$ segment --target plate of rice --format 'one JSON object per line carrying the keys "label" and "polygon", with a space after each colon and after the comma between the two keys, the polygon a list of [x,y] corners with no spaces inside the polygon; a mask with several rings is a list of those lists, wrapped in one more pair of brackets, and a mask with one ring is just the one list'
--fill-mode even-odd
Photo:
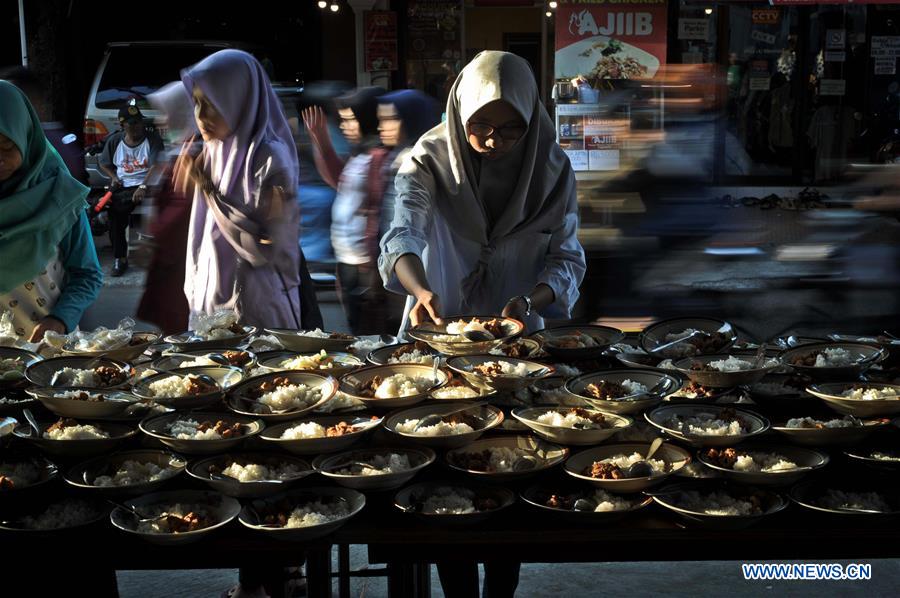
{"label": "plate of rice", "polygon": [[340,391],[364,403],[370,408],[383,409],[392,409],[412,406],[427,399],[432,392],[446,384],[450,378],[447,373],[439,369],[436,378],[432,366],[403,364],[395,365],[366,367],[341,377],[340,382]]}
{"label": "plate of rice", "polygon": [[40,489],[56,479],[59,474],[57,467],[51,462],[39,456],[17,455],[7,452],[0,460],[0,501],[6,503],[11,499],[18,499],[29,496],[32,492]]}
{"label": "plate of rice", "polygon": [[364,362],[351,353],[322,350],[314,353],[295,353],[287,352],[269,357],[259,363],[261,368],[270,372],[290,370],[295,371],[310,371],[337,377],[364,366]]}
{"label": "plate of rice", "polygon": [[747,528],[785,509],[790,502],[782,495],[768,490],[714,481],[699,481],[669,485],[649,493],[658,504],[688,523],[705,529],[734,530]]}
{"label": "plate of rice", "polygon": [[396,489],[407,483],[419,472],[433,463],[436,456],[433,450],[426,447],[404,448],[379,447],[358,449],[332,455],[322,455],[313,461],[313,467],[321,474],[339,485],[357,490],[379,491]]}
{"label": "plate of rice", "polygon": [[816,343],[803,345],[783,351],[779,358],[782,364],[791,368],[795,371],[816,380],[852,380],[886,357],[887,353],[882,347],[860,343]]}
{"label": "plate of rice", "polygon": [[[488,405],[473,405],[463,412],[457,411],[464,406],[457,404],[433,404],[413,408],[392,414],[385,419],[384,426],[386,430],[407,442],[416,443],[436,449],[449,449],[458,448],[478,439],[485,433],[502,424],[505,416],[499,408]],[[417,426],[425,417],[434,416],[442,418],[428,425]]]}
{"label": "plate of rice", "polygon": [[565,361],[572,361],[596,359],[600,357],[609,346],[620,342],[625,339],[625,335],[620,329],[596,325],[585,325],[581,326],[565,326],[545,329],[532,334],[532,338],[539,340],[544,350],[553,357]]}
{"label": "plate of rice", "polygon": [[782,366],[778,359],[765,357],[761,365],[757,367],[755,355],[714,354],[690,357],[676,361],[673,365],[675,369],[687,378],[703,386],[714,388],[732,388],[738,386],[754,384],[770,372]]}
{"label": "plate of rice", "polygon": [[21,349],[10,347],[0,347],[0,391],[7,391],[16,388],[21,388],[29,383],[25,375],[26,369],[30,366],[42,360],[42,357],[35,353]]}
{"label": "plate of rice", "polygon": [[895,473],[900,471],[900,450],[896,447],[884,441],[880,441],[876,443],[845,449],[843,452],[844,456],[853,464],[860,464],[880,473]]}
{"label": "plate of rice", "polygon": [[630,442],[600,446],[580,452],[569,458],[565,465],[565,472],[576,479],[616,494],[630,494],[642,491],[659,484],[691,462],[691,455],[684,448],[664,442],[648,462],[651,468],[651,475],[644,477],[627,477],[628,469],[634,464],[645,459],[650,447],[650,442]]}
{"label": "plate of rice", "polygon": [[244,506],[239,517],[240,524],[257,534],[264,534],[275,539],[294,541],[307,541],[326,536],[337,530],[362,511],[366,503],[366,497],[361,493],[350,488],[330,487],[312,487],[289,491],[272,497],[256,500]]}
{"label": "plate of rice", "polygon": [[[679,378],[658,370],[621,369],[590,373],[573,378],[566,383],[565,388],[572,394],[583,399],[595,409],[623,415],[639,413],[661,402],[664,397],[678,390],[683,385]],[[654,394],[649,392],[663,383]]]}
{"label": "plate of rice", "polygon": [[772,425],[772,430],[792,443],[805,446],[816,447],[857,445],[878,430],[884,429],[890,424],[890,420],[882,418],[871,418],[861,419],[850,415],[838,416],[832,413],[817,414],[810,412],[806,412],[800,415],[780,419]]}
{"label": "plate of rice", "polygon": [[49,410],[58,416],[79,419],[104,419],[114,417],[122,413],[140,400],[130,393],[119,391],[108,391],[91,388],[72,387],[63,389],[49,387],[29,388],[28,393],[37,399]]}
{"label": "plate of rice", "polygon": [[221,401],[225,391],[239,383],[244,377],[244,372],[240,368],[221,366],[205,366],[203,367],[191,367],[158,373],[143,379],[134,385],[132,392],[141,399],[180,409],[195,409],[211,407]]}
{"label": "plate of rice", "polygon": [[732,407],[708,405],[670,405],[657,408],[644,415],[647,421],[669,436],[698,447],[705,446],[730,446],[767,432],[770,423],[761,416],[749,411]]}
{"label": "plate of rice", "polygon": [[894,415],[900,413],[900,385],[869,382],[854,382],[852,383],[823,383],[810,385],[807,389],[808,393],[824,401],[829,407],[842,414],[866,418]]}
{"label": "plate of rice", "polygon": [[33,444],[41,451],[51,456],[71,458],[85,458],[109,452],[126,440],[136,435],[137,431],[131,426],[114,422],[79,421],[69,418],[62,418],[53,422],[37,421],[42,431],[39,438],[28,423],[18,425],[13,432],[15,436]]}
{"label": "plate of rice", "polygon": [[706,466],[720,473],[723,478],[742,484],[762,486],[785,486],[792,485],[811,472],[824,468],[831,461],[827,454],[807,448],[788,446],[760,446],[749,447],[712,447],[700,450],[697,459]]}
{"label": "plate of rice", "polygon": [[641,510],[653,503],[652,498],[639,494],[615,494],[601,488],[586,489],[580,485],[566,484],[543,484],[528,488],[521,495],[523,501],[539,512],[574,523],[606,524],[618,521],[630,514]]}
{"label": "plate of rice", "polygon": [[[412,328],[408,332],[408,337],[427,343],[433,350],[446,355],[483,355],[521,335],[525,328],[523,323],[515,319],[492,316],[479,316],[456,316],[445,318],[445,323],[441,325],[428,322]],[[492,336],[492,340],[471,341],[463,334],[467,332],[473,332]]]}
{"label": "plate of rice", "polygon": [[[686,317],[661,321],[646,328],[639,336],[640,347],[648,354],[663,358],[676,360],[692,356],[721,353],[728,350],[738,339],[732,324],[722,320],[700,317]],[[658,352],[654,349],[681,339],[685,342],[674,344]]]}
{"label": "plate of rice", "polygon": [[448,402],[473,401],[491,399],[498,396],[498,391],[485,385],[480,385],[472,384],[460,376],[453,375],[446,384],[435,390],[430,393],[430,398],[435,401]]}
{"label": "plate of rice", "polygon": [[373,365],[385,365],[414,364],[432,366],[434,358],[439,355],[427,344],[421,341],[388,345],[372,351],[367,356],[366,360]]}
{"label": "plate of rice", "polygon": [[323,407],[333,400],[338,390],[337,381],[333,378],[319,373],[295,371],[281,371],[251,378],[230,390],[226,397],[226,404],[235,413],[259,418],[272,423],[291,420]]}
{"label": "plate of rice", "polygon": [[474,355],[451,357],[447,362],[447,367],[473,385],[486,386],[502,392],[514,392],[525,388],[536,381],[553,375],[555,370],[552,366],[548,366],[538,362],[497,356]]}
{"label": "plate of rice", "polygon": [[497,513],[509,507],[515,502],[516,496],[511,490],[498,485],[481,485],[444,482],[425,482],[410,486],[397,493],[394,499],[394,506],[404,513],[413,515],[421,522],[440,525],[468,525],[480,523]]}
{"label": "plate of rice", "polygon": [[485,481],[500,482],[531,477],[561,464],[569,456],[569,449],[556,444],[550,443],[533,436],[519,435],[483,438],[464,447],[450,451],[445,454],[445,461],[451,469]]}
{"label": "plate of rice", "polygon": [[0,522],[0,530],[19,533],[44,534],[56,534],[68,532],[84,532],[87,527],[99,523],[108,517],[109,508],[97,501],[80,498],[70,498],[66,497],[47,504],[42,501],[34,505],[30,505],[25,514],[18,516],[14,519]]}
{"label": "plate of rice", "polygon": [[225,526],[237,517],[241,509],[241,505],[237,500],[214,492],[191,490],[175,490],[148,494],[125,502],[126,505],[133,508],[145,518],[162,518],[152,521],[138,521],[133,514],[119,507],[115,508],[110,514],[112,525],[118,529],[150,543],[169,546],[187,544],[201,540],[217,530]]}
{"label": "plate of rice", "polygon": [[217,354],[223,356],[230,367],[236,367],[248,371],[257,366],[257,357],[255,353],[249,351],[236,349],[224,349],[220,351],[196,350],[188,351],[178,355],[163,355],[152,362],[151,367],[160,370],[172,370],[190,367],[214,367],[222,365],[210,358],[210,355]]}
{"label": "plate of rice", "polygon": [[170,413],[144,420],[139,425],[140,430],[178,452],[190,455],[204,455],[220,453],[235,449],[246,440],[259,434],[265,427],[264,421],[247,416],[216,412],[183,411]]}
{"label": "plate of rice", "polygon": [[372,434],[382,424],[382,419],[376,416],[366,417],[357,417],[337,415],[308,417],[300,420],[293,420],[268,427],[259,437],[263,442],[296,455],[317,455],[342,451]]}
{"label": "plate of rice", "polygon": [[113,389],[124,387],[131,382],[133,375],[132,367],[127,363],[103,357],[82,357],[66,356],[41,360],[34,363],[25,370],[26,377],[31,384],[40,387],[83,387]]}
{"label": "plate of rice", "polygon": [[111,455],[105,455],[76,465],[69,469],[64,476],[66,483],[80,490],[91,492],[106,496],[137,496],[160,490],[165,485],[179,476],[185,469],[186,463],[184,459],[168,451],[160,450],[143,449],[115,453]]}
{"label": "plate of rice", "polygon": [[192,462],[187,470],[188,475],[205,483],[213,490],[237,498],[258,498],[286,491],[314,472],[309,463],[297,457],[272,453],[257,453],[233,453],[211,457]]}
{"label": "plate of rice", "polygon": [[513,417],[527,426],[543,439],[566,445],[584,446],[598,444],[610,438],[633,424],[633,418],[583,407],[538,407],[520,408],[512,411]]}
{"label": "plate of rice", "polygon": [[873,519],[879,522],[888,517],[896,517],[900,512],[900,496],[895,485],[874,483],[863,479],[812,479],[802,482],[790,490],[790,499],[802,507],[818,513],[847,518],[851,516],[855,522],[864,519]]}
{"label": "plate of rice", "polygon": [[249,326],[232,323],[226,328],[215,328],[203,334],[199,334],[193,331],[189,331],[165,337],[162,342],[172,344],[177,352],[192,351],[204,351],[218,349],[231,349],[237,347],[256,333],[258,329],[254,326]]}
{"label": "plate of rice", "polygon": [[323,350],[329,352],[349,352],[349,347],[358,341],[357,337],[349,334],[325,331],[318,329],[308,331],[289,329],[266,328],[265,332],[277,338],[286,350],[301,353],[317,353]]}

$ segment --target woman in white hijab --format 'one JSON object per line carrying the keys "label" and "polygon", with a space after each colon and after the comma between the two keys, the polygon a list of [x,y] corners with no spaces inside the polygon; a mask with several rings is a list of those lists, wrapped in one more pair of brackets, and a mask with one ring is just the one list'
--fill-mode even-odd
{"label": "woman in white hijab", "polygon": [[568,318],[577,299],[585,268],[584,253],[576,237],[578,222],[575,180],[569,160],[555,140],[555,129],[541,103],[532,71],[525,60],[506,52],[486,51],[477,55],[459,74],[447,102],[447,120],[424,135],[401,168],[396,179],[397,200],[393,222],[381,242],[380,270],[387,289],[408,294],[403,327],[430,319],[440,324],[443,315],[497,313],[523,320],[532,330],[543,326],[543,317]]}

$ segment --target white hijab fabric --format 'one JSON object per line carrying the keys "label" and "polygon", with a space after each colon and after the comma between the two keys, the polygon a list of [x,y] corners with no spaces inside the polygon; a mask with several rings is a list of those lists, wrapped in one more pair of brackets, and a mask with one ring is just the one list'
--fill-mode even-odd
{"label": "white hijab fabric", "polygon": [[[574,192],[569,160],[557,143],[553,124],[540,102],[535,80],[527,61],[513,54],[496,51],[485,51],[477,55],[461,72],[452,89],[447,105],[447,120],[423,136],[398,175],[398,186],[402,186],[403,177],[421,178],[421,184],[429,186],[433,178],[433,201],[451,230],[463,237],[480,244],[482,248],[477,266],[462,282],[464,302],[469,306],[474,304],[484,282],[484,275],[497,241],[521,231],[537,220],[561,222],[565,216],[568,199]],[[496,100],[504,100],[513,106],[527,123],[527,132],[508,155],[498,160],[481,160],[477,171],[467,140],[466,123],[483,106]],[[505,207],[497,222],[491,223],[488,216],[487,201],[505,203]]]}

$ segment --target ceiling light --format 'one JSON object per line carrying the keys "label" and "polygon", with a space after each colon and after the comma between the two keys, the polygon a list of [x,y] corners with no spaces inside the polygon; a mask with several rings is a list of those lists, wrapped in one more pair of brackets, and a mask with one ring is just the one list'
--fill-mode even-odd
{"label": "ceiling light", "polygon": [[555,0],[551,0],[548,4],[549,8],[552,9],[556,9],[558,6],[558,2]]}
{"label": "ceiling light", "polygon": [[710,15],[713,13],[713,9],[711,8],[705,8],[704,11],[706,15]]}
{"label": "ceiling light", "polygon": [[340,7],[339,6],[336,2],[330,5],[330,10],[333,12],[338,12]]}
{"label": "ceiling light", "polygon": [[549,11],[548,11],[545,13],[548,18],[549,18],[553,16],[553,13]]}
{"label": "ceiling light", "polygon": [[326,0],[319,0],[317,4],[320,9],[324,9],[327,8],[328,4]]}

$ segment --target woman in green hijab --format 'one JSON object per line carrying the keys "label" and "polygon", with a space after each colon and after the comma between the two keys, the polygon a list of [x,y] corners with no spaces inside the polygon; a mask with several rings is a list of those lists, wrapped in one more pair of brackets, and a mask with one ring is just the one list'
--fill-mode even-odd
{"label": "woman in green hijab", "polygon": [[71,177],[63,161],[46,139],[35,111],[22,91],[8,82],[0,80],[0,311],[11,311],[17,335],[35,342],[42,340],[46,331],[69,332],[77,326],[85,310],[97,298],[103,279],[85,210],[88,189]]}

